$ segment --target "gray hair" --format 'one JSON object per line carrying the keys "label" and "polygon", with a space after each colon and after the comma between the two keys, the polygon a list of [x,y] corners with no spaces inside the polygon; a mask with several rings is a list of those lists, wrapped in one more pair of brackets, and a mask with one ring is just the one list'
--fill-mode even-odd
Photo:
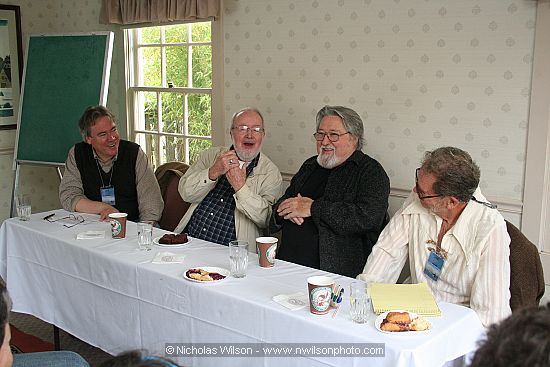
{"label": "gray hair", "polygon": [[102,106],[88,106],[79,120],[79,127],[80,133],[84,141],[86,141],[86,138],[91,136],[91,128],[96,122],[100,118],[106,116],[116,125],[115,117],[106,107]]}
{"label": "gray hair", "polygon": [[232,121],[231,128],[235,127],[235,122],[238,116],[245,112],[252,111],[250,112],[254,112],[258,114],[261,120],[262,127],[264,127],[264,120],[263,116],[260,111],[256,108],[252,107],[246,107],[234,113],[232,117]]}
{"label": "gray hair", "polygon": [[341,118],[343,122],[344,128],[353,136],[357,137],[357,145],[356,150],[360,150],[363,148],[364,140],[363,136],[364,132],[363,123],[361,118],[358,113],[351,109],[343,106],[325,106],[316,114],[316,131],[318,130],[322,119],[327,116],[337,116]]}
{"label": "gray hair", "polygon": [[433,190],[435,194],[443,196],[453,196],[463,203],[467,203],[471,198],[479,184],[480,178],[480,170],[478,166],[467,152],[455,147],[442,147],[425,153],[421,168],[424,172],[435,175],[436,179],[433,185]]}

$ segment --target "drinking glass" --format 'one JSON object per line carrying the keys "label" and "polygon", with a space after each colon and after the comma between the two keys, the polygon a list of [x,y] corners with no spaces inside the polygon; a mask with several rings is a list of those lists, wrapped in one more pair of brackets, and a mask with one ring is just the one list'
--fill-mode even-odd
{"label": "drinking glass", "polygon": [[16,202],[17,214],[19,218],[19,220],[26,221],[30,220],[31,210],[31,205],[30,196],[25,194],[18,194],[16,198]]}
{"label": "drinking glass", "polygon": [[350,284],[350,315],[352,320],[357,323],[365,323],[368,319],[371,309],[371,299],[368,293],[368,286],[365,282],[355,281]]}
{"label": "drinking glass", "polygon": [[230,271],[232,276],[236,278],[242,278],[246,276],[246,272],[248,264],[248,242],[240,240],[229,241],[229,247]]}
{"label": "drinking glass", "polygon": [[152,242],[152,227],[153,229],[152,223],[148,222],[137,222],[138,240],[138,246],[140,251],[150,251]]}

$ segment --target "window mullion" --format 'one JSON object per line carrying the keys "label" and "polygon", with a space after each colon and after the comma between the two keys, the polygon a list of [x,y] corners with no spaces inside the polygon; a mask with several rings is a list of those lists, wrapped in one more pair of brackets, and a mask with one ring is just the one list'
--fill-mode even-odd
{"label": "window mullion", "polygon": [[[163,131],[163,127],[162,104],[162,96],[160,92],[156,92],[157,98],[157,132],[159,133]],[[157,163],[158,161],[161,165],[164,160],[163,158],[161,161],[161,157],[164,157],[164,154],[161,149],[162,144],[161,143],[161,139],[162,139],[160,135],[157,135],[156,143]]]}
{"label": "window mullion", "polygon": [[187,55],[187,64],[188,62],[187,69],[188,87],[192,88],[193,86],[193,77],[192,56],[192,46],[190,45],[193,40],[192,39],[192,24],[188,24],[187,26],[188,36]]}
{"label": "window mullion", "polygon": [[185,136],[184,142],[185,144],[185,162],[189,162],[190,157],[189,152],[189,130],[188,126],[189,120],[189,112],[188,99],[188,95],[186,92],[183,96],[184,100],[183,101],[184,105],[183,118],[184,116],[183,126],[184,130],[183,132]]}

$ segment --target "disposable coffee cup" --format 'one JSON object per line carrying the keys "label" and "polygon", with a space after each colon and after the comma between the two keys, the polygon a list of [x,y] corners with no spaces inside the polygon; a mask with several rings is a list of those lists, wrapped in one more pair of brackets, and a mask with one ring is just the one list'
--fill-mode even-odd
{"label": "disposable coffee cup", "polygon": [[125,238],[126,232],[127,213],[112,213],[108,215],[111,226],[112,232],[112,238],[120,239]]}
{"label": "disposable coffee cup", "polygon": [[315,276],[307,278],[308,286],[308,290],[310,305],[310,313],[320,315],[327,314],[329,311],[330,303],[332,295],[332,290],[334,285],[334,281],[332,278],[325,276]]}
{"label": "disposable coffee cup", "polygon": [[270,268],[274,266],[276,254],[278,239],[274,237],[256,237],[256,242],[259,258],[259,263],[260,267],[266,268]]}

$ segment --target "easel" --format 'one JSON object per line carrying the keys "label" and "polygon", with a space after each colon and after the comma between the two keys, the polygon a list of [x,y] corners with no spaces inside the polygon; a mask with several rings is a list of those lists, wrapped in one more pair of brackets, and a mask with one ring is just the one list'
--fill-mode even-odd
{"label": "easel", "polygon": [[19,106],[18,121],[13,167],[15,171],[10,211],[11,216],[15,216],[15,199],[20,190],[21,165],[51,166],[55,169],[60,180],[62,176],[61,171],[70,148],[76,143],[82,140],[77,125],[80,116],[86,107],[93,105],[106,105],[114,37],[113,32],[96,32],[94,33],[82,33],[39,35],[30,35],[27,44],[21,95]]}

